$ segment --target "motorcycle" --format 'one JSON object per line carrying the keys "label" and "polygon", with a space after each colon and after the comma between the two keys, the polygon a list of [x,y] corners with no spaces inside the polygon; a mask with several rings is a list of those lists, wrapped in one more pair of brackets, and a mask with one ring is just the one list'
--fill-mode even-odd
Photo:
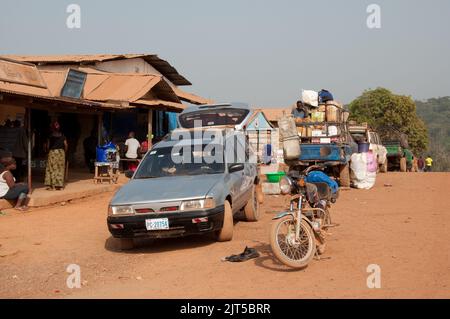
{"label": "motorcycle", "polygon": [[319,170],[324,167],[315,165],[308,168],[302,172],[294,171],[289,172],[280,182],[280,187],[282,195],[291,195],[289,211],[280,213],[274,218],[270,234],[270,242],[271,248],[275,256],[284,264],[290,267],[300,269],[306,267],[315,256],[323,254],[326,246],[325,237],[327,228],[333,227],[329,210],[331,203],[335,203],[338,197],[339,192],[332,193],[330,186],[326,183],[307,183],[306,180],[309,173],[314,170]]}

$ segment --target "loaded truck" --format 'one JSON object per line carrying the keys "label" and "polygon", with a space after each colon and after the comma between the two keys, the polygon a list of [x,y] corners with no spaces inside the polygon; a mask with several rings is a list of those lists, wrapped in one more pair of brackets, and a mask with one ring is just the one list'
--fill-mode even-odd
{"label": "loaded truck", "polygon": [[382,144],[381,139],[376,131],[369,127],[368,123],[363,123],[359,124],[353,121],[349,121],[348,128],[350,133],[353,139],[356,143],[366,143],[369,145],[369,149],[373,152],[375,157],[377,161],[379,171],[383,173],[387,172],[387,164],[388,166],[387,157],[387,151],[386,147]]}
{"label": "loaded truck", "polygon": [[413,163],[414,157],[411,151],[407,148],[402,147],[401,142],[396,140],[392,140],[394,141],[390,141],[383,143],[387,150],[387,158],[388,170],[398,170],[401,172],[405,172],[413,170]]}
{"label": "loaded truck", "polygon": [[[343,109],[341,105],[334,101],[329,101],[321,105],[316,108],[310,109],[308,113],[304,118],[284,117],[279,122],[280,133],[283,139],[283,145],[285,156],[285,162],[291,169],[302,170],[312,165],[320,164],[324,166],[327,173],[335,178],[342,187],[350,187],[350,159],[352,154],[357,151],[357,146],[349,133],[347,121],[349,113]],[[296,137],[292,130],[296,130]],[[298,143],[297,147],[294,146]]]}

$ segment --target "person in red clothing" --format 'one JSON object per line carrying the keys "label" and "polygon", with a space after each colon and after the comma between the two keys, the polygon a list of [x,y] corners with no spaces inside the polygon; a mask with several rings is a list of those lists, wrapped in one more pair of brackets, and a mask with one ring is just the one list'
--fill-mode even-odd
{"label": "person in red clothing", "polygon": [[423,172],[424,170],[425,162],[422,156],[417,160],[417,164],[419,172]]}
{"label": "person in red clothing", "polygon": [[[148,141],[148,136],[147,134],[147,139],[142,142],[140,148],[140,152],[142,158],[148,151],[148,150],[152,148],[152,143]],[[152,137],[153,139],[153,134]]]}

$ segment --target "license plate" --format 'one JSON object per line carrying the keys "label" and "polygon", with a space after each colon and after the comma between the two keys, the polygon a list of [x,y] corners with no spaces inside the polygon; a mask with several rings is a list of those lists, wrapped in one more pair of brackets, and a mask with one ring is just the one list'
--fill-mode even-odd
{"label": "license plate", "polygon": [[147,219],[146,222],[146,229],[149,230],[164,230],[169,229],[169,223],[168,218],[160,218],[158,219]]}

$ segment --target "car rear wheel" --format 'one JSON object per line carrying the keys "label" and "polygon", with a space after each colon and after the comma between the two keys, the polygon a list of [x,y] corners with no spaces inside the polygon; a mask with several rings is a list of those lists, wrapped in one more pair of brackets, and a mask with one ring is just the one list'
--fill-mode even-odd
{"label": "car rear wheel", "polygon": [[253,185],[252,188],[251,197],[248,201],[244,209],[245,217],[247,221],[253,222],[258,220],[260,216],[260,203],[258,199],[258,193],[257,195],[256,185]]}
{"label": "car rear wheel", "polygon": [[216,240],[220,242],[228,241],[232,240],[233,234],[233,226],[234,228],[233,219],[232,208],[230,203],[226,200],[224,203],[224,214],[223,225],[221,229],[216,232]]}

